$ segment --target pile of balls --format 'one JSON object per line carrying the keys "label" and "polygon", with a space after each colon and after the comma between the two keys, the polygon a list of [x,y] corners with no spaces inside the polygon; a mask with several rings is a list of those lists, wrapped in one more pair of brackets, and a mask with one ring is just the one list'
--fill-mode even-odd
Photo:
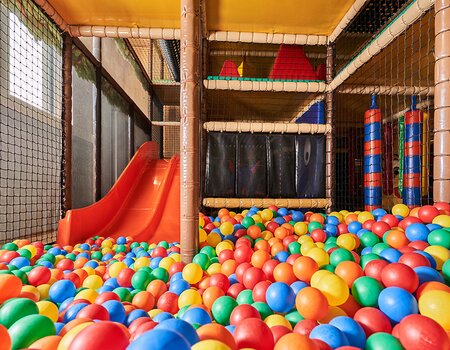
{"label": "pile of balls", "polygon": [[445,203],[411,209],[401,204],[393,207],[391,213],[379,208],[371,212],[334,212],[327,215],[272,206],[265,209],[253,208],[237,213],[221,208],[216,218],[200,214],[199,221],[200,250],[191,263],[181,263],[179,243],[173,242],[134,242],[130,237],[108,238],[97,236],[74,246],[58,246],[20,240],[5,244],[0,248],[0,349],[85,350],[95,349],[122,350],[159,349],[229,350],[241,349],[270,350],[310,349],[427,350],[450,350],[450,205]]}

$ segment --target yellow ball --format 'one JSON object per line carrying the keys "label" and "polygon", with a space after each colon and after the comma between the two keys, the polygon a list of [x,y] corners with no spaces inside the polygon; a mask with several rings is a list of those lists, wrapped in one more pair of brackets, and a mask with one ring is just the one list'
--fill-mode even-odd
{"label": "yellow ball", "polygon": [[221,224],[221,223],[217,221],[216,221],[214,222],[213,223],[216,228],[218,228]]}
{"label": "yellow ball", "polygon": [[52,320],[52,322],[57,322],[59,315],[58,307],[53,303],[49,301],[40,301],[36,303],[36,304],[38,308],[39,312],[40,315],[44,315]]}
{"label": "yellow ball", "polygon": [[256,224],[257,223],[262,223],[263,221],[263,220],[260,215],[256,214],[255,213],[252,217]]}
{"label": "yellow ball", "polygon": [[300,251],[302,255],[306,255],[308,252],[309,251],[314,248],[318,248],[317,247],[315,243],[311,241],[307,241],[302,244],[301,245]]}
{"label": "yellow ball", "polygon": [[174,253],[169,256],[176,262],[180,262],[181,260],[181,255],[178,253]]}
{"label": "yellow ball", "polygon": [[101,277],[97,275],[90,275],[84,279],[82,286],[84,286],[83,287],[95,290],[99,289],[103,284],[103,281]]}
{"label": "yellow ball", "polygon": [[202,304],[202,298],[200,294],[197,290],[191,289],[187,289],[181,293],[178,299],[178,306],[180,309],[185,306],[192,305],[197,305]]}
{"label": "yellow ball", "polygon": [[346,215],[350,213],[350,212],[346,210],[343,210],[339,211],[339,214],[341,214],[343,218],[344,219]]}
{"label": "yellow ball", "polygon": [[356,245],[356,241],[354,237],[350,234],[341,234],[343,235],[338,236],[336,242],[336,243],[339,247],[344,248],[348,250],[352,250],[355,249]]}
{"label": "yellow ball", "polygon": [[202,227],[205,225],[205,221],[202,215],[199,215],[199,226]]}
{"label": "yellow ball", "polygon": [[318,270],[312,275],[310,283],[310,286],[316,288],[319,282],[323,277],[327,275],[331,274],[333,273],[327,270]]}
{"label": "yellow ball", "polygon": [[219,243],[216,247],[216,252],[217,256],[224,250],[233,250],[234,247],[231,241],[226,240]]}
{"label": "yellow ball", "polygon": [[101,243],[101,247],[104,248],[112,248],[113,246],[113,242],[111,240],[107,239],[106,239]]}
{"label": "yellow ball", "polygon": [[103,255],[110,254],[108,253],[113,253],[112,249],[110,248],[102,248],[101,252],[102,252]]}
{"label": "yellow ball", "polygon": [[403,217],[405,217],[409,215],[409,207],[404,204],[397,204],[393,206],[391,211],[393,215],[399,215]]}
{"label": "yellow ball", "polygon": [[441,214],[442,215],[438,215],[433,219],[432,223],[437,224],[445,228],[449,228],[450,226],[450,217],[449,215],[445,215]]}
{"label": "yellow ball", "polygon": [[333,216],[337,218],[340,221],[338,222],[342,222],[344,218],[344,217],[341,213],[337,212],[333,212],[329,214],[329,216]]}
{"label": "yellow ball", "polygon": [[184,280],[191,284],[195,284],[199,282],[201,279],[203,275],[203,271],[201,267],[198,264],[194,263],[189,263],[183,268],[182,272],[182,276]]}
{"label": "yellow ball", "polygon": [[39,290],[35,287],[30,285],[23,285],[21,289],[21,293],[22,292],[30,293],[34,295],[35,300],[39,300],[40,298],[40,294]]}
{"label": "yellow ball", "polygon": [[149,266],[150,264],[150,260],[148,257],[144,257],[144,256],[136,259],[134,263],[134,270],[137,271],[141,268],[145,266]]}
{"label": "yellow ball", "polygon": [[69,348],[75,337],[84,329],[89,326],[93,324],[94,322],[89,321],[84,323],[79,324],[71,329],[65,334],[64,335],[58,345],[57,350],[69,350]]}
{"label": "yellow ball", "polygon": [[95,271],[94,268],[93,268],[89,266],[83,266],[85,267],[81,268],[87,272],[89,276],[94,275],[95,275]]}
{"label": "yellow ball", "polygon": [[329,264],[329,256],[326,251],[320,248],[316,247],[309,249],[305,256],[308,256],[314,260],[318,263],[319,267]]}
{"label": "yellow ball", "polygon": [[207,239],[207,234],[205,230],[201,228],[199,230],[199,242],[202,243],[206,241]]}
{"label": "yellow ball", "polygon": [[324,324],[324,323],[328,323],[333,319],[336,317],[341,316],[348,316],[344,310],[337,306],[329,306],[328,309],[327,315],[323,318],[319,320],[319,323]]}
{"label": "yellow ball", "polygon": [[232,218],[237,215],[236,212],[232,211],[231,212],[230,210],[228,215]]}
{"label": "yellow ball", "polygon": [[262,238],[265,240],[271,240],[269,239],[273,238],[273,234],[269,231],[266,230],[262,232]]}
{"label": "yellow ball", "polygon": [[269,209],[265,209],[263,210],[262,210],[260,215],[262,219],[266,221],[270,221],[273,217],[273,212]]}
{"label": "yellow ball", "polygon": [[210,276],[211,275],[218,273],[221,273],[221,264],[219,263],[213,263],[207,268],[207,272]]}
{"label": "yellow ball", "polygon": [[212,232],[207,237],[207,243],[214,248],[222,241],[222,239],[220,235],[218,233]]}
{"label": "yellow ball", "polygon": [[320,290],[324,294],[327,299],[330,306],[336,306],[341,305],[346,302],[349,296],[349,289],[347,283],[340,277],[334,274],[330,274],[322,277],[317,283],[316,288]]}
{"label": "yellow ball", "polygon": [[367,221],[368,220],[373,220],[374,218],[374,216],[369,212],[365,211],[358,213],[358,221],[361,223],[363,223]]}
{"label": "yellow ball", "polygon": [[160,309],[153,309],[149,311],[148,312],[148,313],[151,318],[155,318],[154,317],[164,311]]}
{"label": "yellow ball", "polygon": [[207,339],[198,342],[191,347],[192,350],[230,350],[232,349],[225,344],[217,340],[211,339]]}
{"label": "yellow ball", "polygon": [[270,315],[264,319],[264,323],[265,323],[271,328],[275,326],[283,326],[291,330],[292,330],[292,326],[288,320],[283,316],[278,314],[272,314],[274,315]]}
{"label": "yellow ball", "polygon": [[31,245],[26,245],[22,247],[22,249],[26,249],[31,252],[31,257],[34,257],[36,254],[37,250],[35,246]]}
{"label": "yellow ball", "polygon": [[40,300],[45,299],[49,297],[49,290],[51,286],[51,284],[49,283],[47,284],[42,284],[36,287],[39,292],[40,296]]}
{"label": "yellow ball", "polygon": [[294,224],[294,232],[299,236],[300,236],[304,235],[308,233],[308,227],[306,223],[304,222],[298,222]]}
{"label": "yellow ball", "polygon": [[305,236],[300,236],[297,241],[298,243],[303,244],[306,242],[313,242],[312,238],[310,236],[304,235]]}
{"label": "yellow ball", "polygon": [[444,328],[446,332],[450,332],[450,293],[440,290],[432,290],[423,294],[419,299],[418,303],[420,314],[424,315],[432,319],[438,323]]}
{"label": "yellow ball", "polygon": [[429,246],[423,250],[429,254],[435,259],[436,263],[436,269],[438,270],[442,270],[442,266],[446,261],[450,259],[450,251],[446,248],[442,246],[432,245],[434,246]]}
{"label": "yellow ball", "polygon": [[94,303],[95,299],[97,298],[98,294],[95,290],[91,289],[84,289],[77,293],[75,297],[74,296],[74,300],[83,299],[85,299],[91,302],[92,303]]}
{"label": "yellow ball", "polygon": [[234,226],[231,222],[225,221],[227,222],[222,223],[219,228],[221,233],[226,236],[227,235],[232,234],[234,231]]}
{"label": "yellow ball", "polygon": [[171,257],[167,256],[169,257],[163,257],[159,263],[159,267],[161,267],[168,271],[171,265],[175,263],[175,260]]}
{"label": "yellow ball", "polygon": [[127,266],[125,263],[121,262],[116,262],[109,266],[108,270],[110,277],[114,277],[113,278],[117,277],[121,270],[127,267]]}

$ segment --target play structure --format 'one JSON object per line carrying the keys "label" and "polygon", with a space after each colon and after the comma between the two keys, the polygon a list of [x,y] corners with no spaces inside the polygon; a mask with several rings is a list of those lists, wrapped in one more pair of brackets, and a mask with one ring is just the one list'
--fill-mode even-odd
{"label": "play structure", "polygon": [[78,0],[1,0],[0,13],[0,350],[170,350],[295,350],[450,350],[450,69],[450,5],[447,0],[319,0],[313,1],[207,0],[98,1]]}

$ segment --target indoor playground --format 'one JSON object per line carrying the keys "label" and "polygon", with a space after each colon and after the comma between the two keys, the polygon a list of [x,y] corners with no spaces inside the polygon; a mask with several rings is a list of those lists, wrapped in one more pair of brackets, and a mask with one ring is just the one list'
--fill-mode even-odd
{"label": "indoor playground", "polygon": [[0,350],[450,350],[450,0],[0,0]]}

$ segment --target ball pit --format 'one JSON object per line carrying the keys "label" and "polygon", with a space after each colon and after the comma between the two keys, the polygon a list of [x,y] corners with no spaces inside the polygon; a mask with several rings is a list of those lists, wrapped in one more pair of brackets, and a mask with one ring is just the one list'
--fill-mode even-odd
{"label": "ball pit", "polygon": [[5,350],[26,348],[55,350],[102,349],[195,349],[199,350],[272,349],[286,350],[293,349],[449,349],[450,308],[450,215],[439,204],[411,210],[405,205],[395,205],[390,213],[378,208],[371,212],[334,212],[328,215],[283,208],[251,208],[238,213],[222,208],[216,217],[200,214],[199,231],[200,250],[189,265],[182,262],[178,242],[136,242],[128,237],[94,237],[73,246],[46,245],[22,240],[6,243],[0,249],[0,348]]}

